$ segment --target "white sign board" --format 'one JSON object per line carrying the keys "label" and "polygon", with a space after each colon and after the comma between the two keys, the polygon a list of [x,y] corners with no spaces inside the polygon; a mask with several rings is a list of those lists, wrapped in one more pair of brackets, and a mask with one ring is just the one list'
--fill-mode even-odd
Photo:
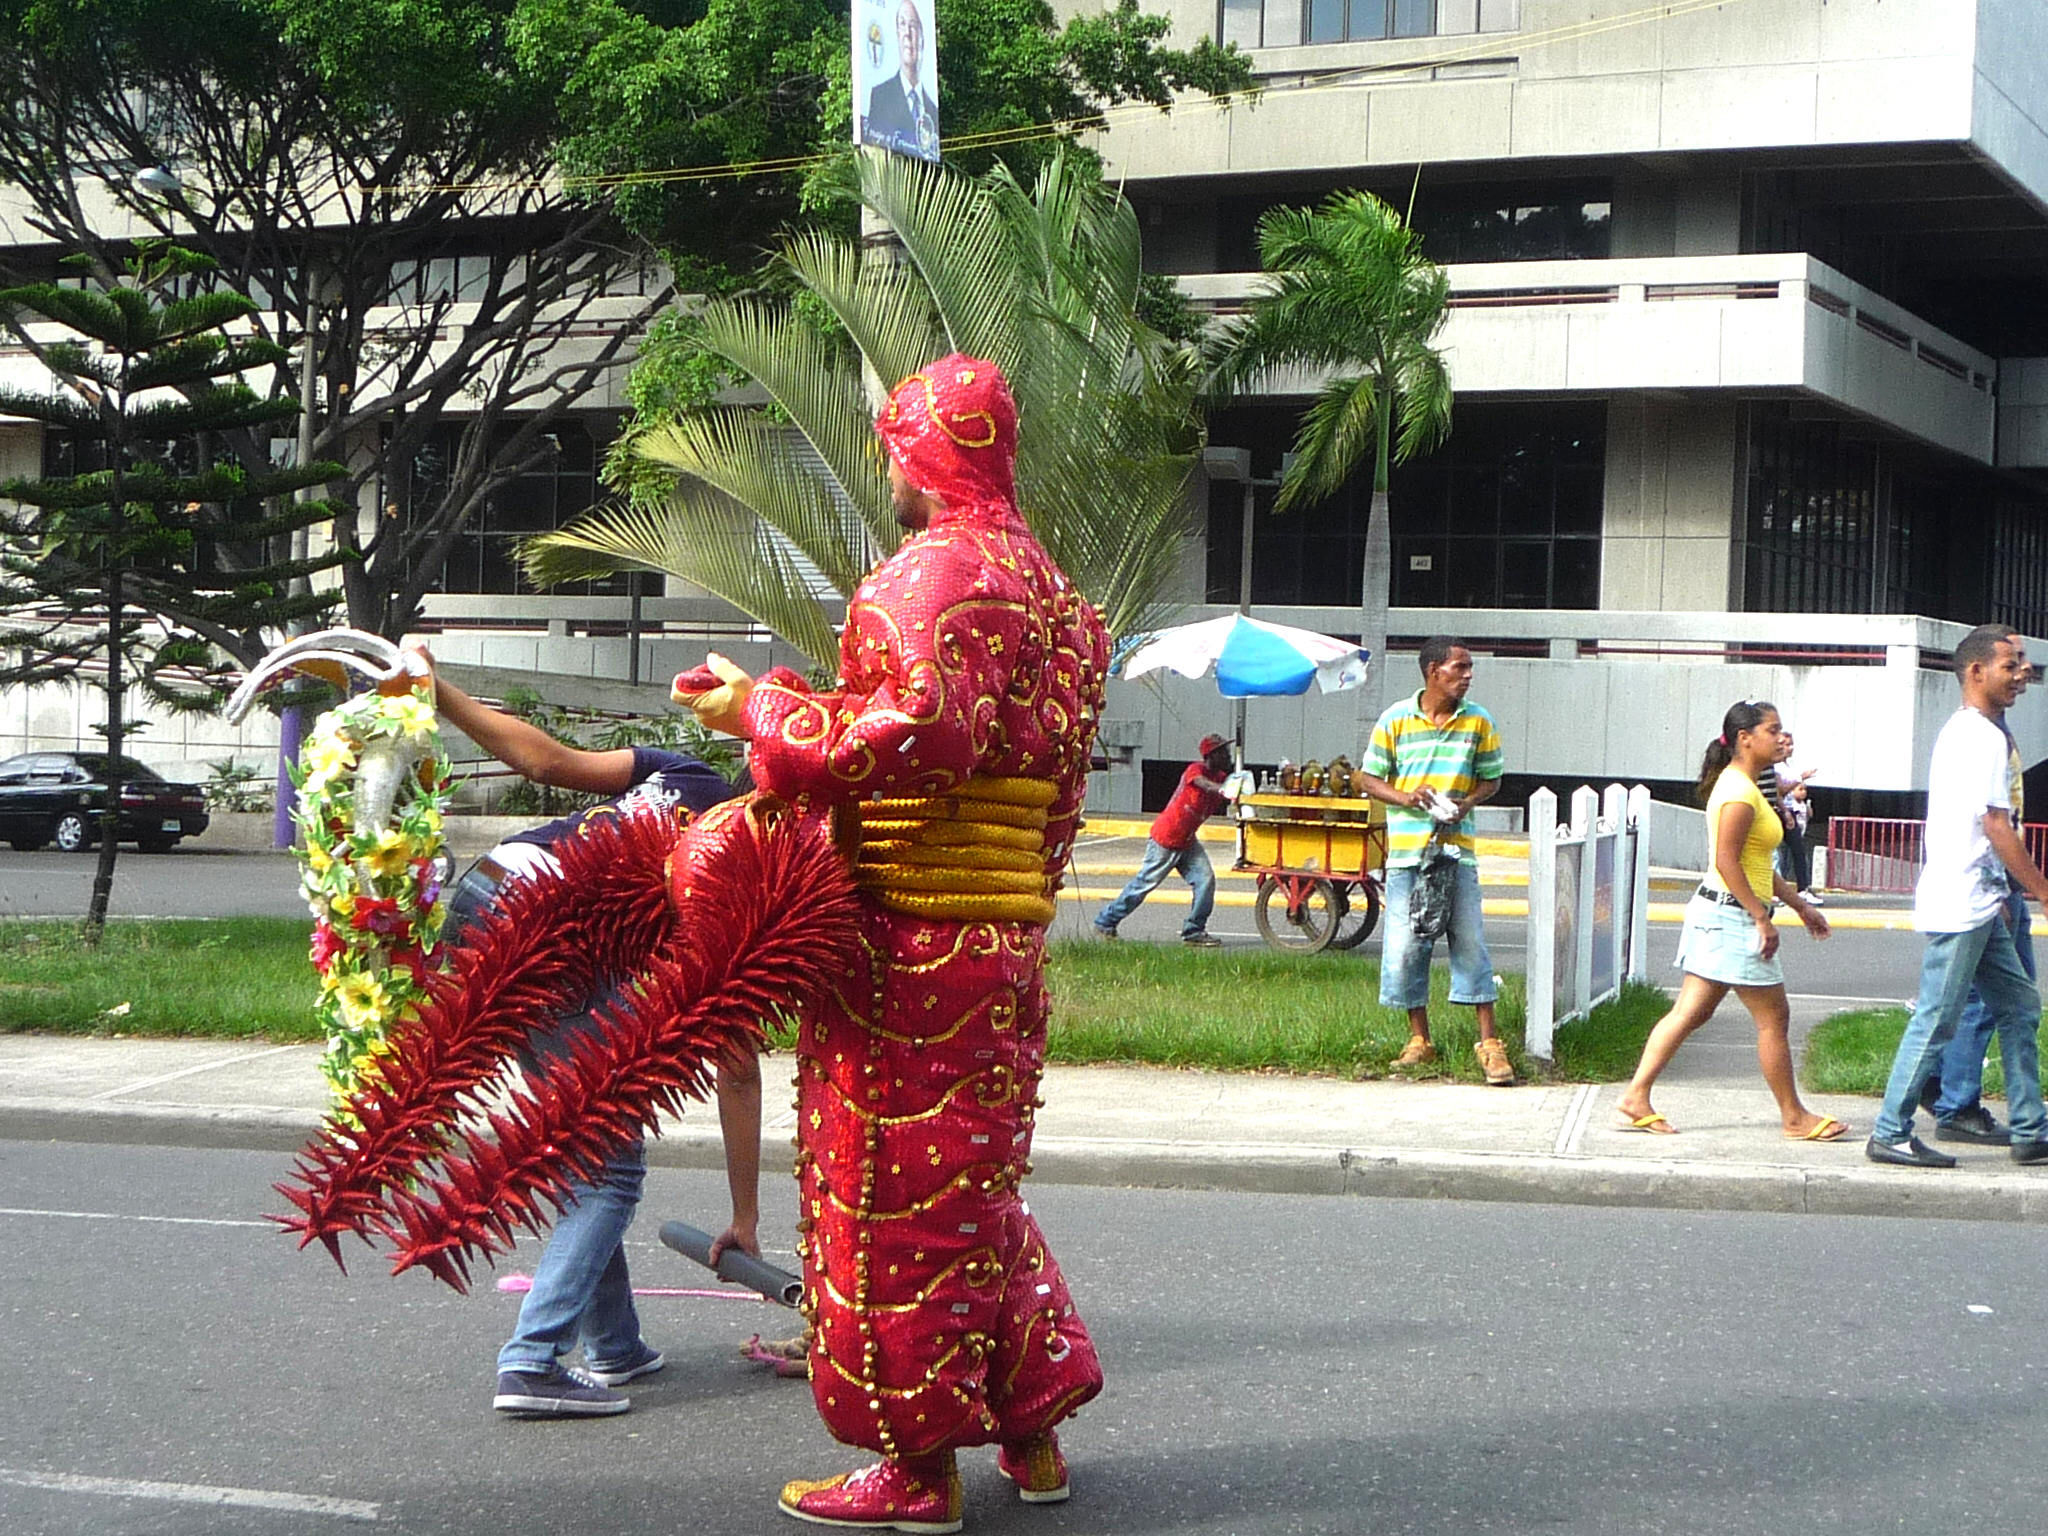
{"label": "white sign board", "polygon": [[855,142],[930,161],[940,161],[934,0],[852,0],[852,88]]}

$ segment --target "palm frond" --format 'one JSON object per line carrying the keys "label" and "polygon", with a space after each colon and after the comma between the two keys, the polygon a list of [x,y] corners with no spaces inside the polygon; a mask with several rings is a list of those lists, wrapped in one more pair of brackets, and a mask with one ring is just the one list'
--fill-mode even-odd
{"label": "palm frond", "polygon": [[883,456],[873,435],[865,395],[849,357],[826,338],[788,312],[749,300],[710,305],[703,317],[703,343],[765,388],[808,442],[882,547],[893,538],[894,521]]}
{"label": "palm frond", "polygon": [[881,552],[851,504],[834,495],[834,487],[795,451],[790,432],[752,410],[723,408],[689,414],[638,435],[631,451],[644,462],[661,464],[702,482],[755,513],[811,561],[841,596],[848,596]]}
{"label": "palm frond", "polygon": [[567,528],[526,542],[519,555],[529,578],[542,586],[630,568],[656,570],[694,584],[731,604],[799,650],[818,670],[836,671],[838,642],[788,543],[778,539],[757,515],[707,487],[684,481],[661,506],[622,504],[596,509]]}
{"label": "palm frond", "polygon": [[1377,382],[1368,375],[1340,376],[1326,384],[1305,412],[1294,445],[1295,457],[1276,500],[1276,511],[1286,511],[1301,503],[1319,501],[1339,491],[1359,464],[1377,452],[1376,424],[1379,405]]}
{"label": "palm frond", "polygon": [[853,243],[818,231],[809,231],[792,238],[783,252],[783,260],[802,282],[829,306],[885,390],[945,352],[945,340],[934,312],[930,293],[912,270],[878,260]]}

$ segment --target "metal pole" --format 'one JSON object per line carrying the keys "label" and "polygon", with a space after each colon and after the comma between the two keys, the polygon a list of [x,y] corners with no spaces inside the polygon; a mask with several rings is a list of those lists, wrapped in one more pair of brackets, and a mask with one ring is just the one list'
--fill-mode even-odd
{"label": "metal pole", "polygon": [[[297,445],[297,466],[302,469],[313,461],[318,357],[317,335],[318,315],[318,279],[309,261],[304,272],[306,295],[302,323],[302,353],[299,384],[301,409]],[[282,849],[291,847],[295,840],[293,809],[296,792],[289,775],[289,765],[296,760],[303,735],[302,707],[292,702],[280,713],[280,740],[276,767],[272,847]],[[291,534],[291,556],[294,562],[305,562],[310,552],[310,528],[302,523]],[[303,574],[294,576],[288,585],[293,596],[304,596],[310,588],[309,580]],[[313,499],[313,486],[298,490],[295,497],[301,505]],[[295,618],[289,627],[292,633],[304,633],[303,621]]]}
{"label": "metal pole", "polygon": [[[1253,543],[1256,502],[1256,483],[1248,478],[1243,486],[1238,613],[1249,616],[1252,595]],[[1248,700],[1240,698],[1235,701],[1234,735],[1238,751],[1238,766],[1242,767],[1247,731]]]}

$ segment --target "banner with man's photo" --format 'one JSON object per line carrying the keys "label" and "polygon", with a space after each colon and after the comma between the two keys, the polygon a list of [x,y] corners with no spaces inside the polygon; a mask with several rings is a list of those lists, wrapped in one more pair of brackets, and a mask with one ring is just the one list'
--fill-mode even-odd
{"label": "banner with man's photo", "polygon": [[934,162],[940,160],[934,0],[852,0],[852,85],[855,142]]}

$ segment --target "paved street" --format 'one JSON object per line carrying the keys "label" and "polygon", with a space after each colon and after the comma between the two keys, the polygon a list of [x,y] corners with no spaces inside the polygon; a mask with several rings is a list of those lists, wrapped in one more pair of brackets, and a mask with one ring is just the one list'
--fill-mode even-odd
{"label": "paved street", "polygon": [[[2048,1233],[2009,1225],[1062,1188],[1033,1195],[1102,1347],[1112,1386],[1070,1431],[1077,1497],[1061,1508],[1019,1507],[983,1452],[966,1457],[970,1531],[1471,1533],[1549,1528],[1592,1535],[2000,1527],[2031,1521],[2048,1490],[2039,1458],[2022,1452],[2048,1427],[2032,1368],[2048,1351]],[[488,1285],[462,1299],[417,1275],[393,1282],[359,1249],[349,1278],[261,1228],[278,1154],[0,1143],[0,1284],[17,1384],[0,1423],[0,1526],[14,1536],[340,1532],[365,1526],[458,1536],[601,1529],[625,1536],[795,1531],[770,1508],[781,1480],[853,1465],[817,1428],[802,1386],[754,1373],[733,1352],[749,1332],[786,1330],[790,1315],[748,1302],[647,1298],[646,1331],[673,1361],[619,1421],[508,1423],[487,1409],[491,1359],[515,1305]],[[651,1239],[659,1218],[717,1219],[716,1175],[656,1169],[634,1254],[640,1284],[691,1286],[700,1278]],[[766,1233],[785,1250],[794,1209],[788,1184],[771,1180]]]}

